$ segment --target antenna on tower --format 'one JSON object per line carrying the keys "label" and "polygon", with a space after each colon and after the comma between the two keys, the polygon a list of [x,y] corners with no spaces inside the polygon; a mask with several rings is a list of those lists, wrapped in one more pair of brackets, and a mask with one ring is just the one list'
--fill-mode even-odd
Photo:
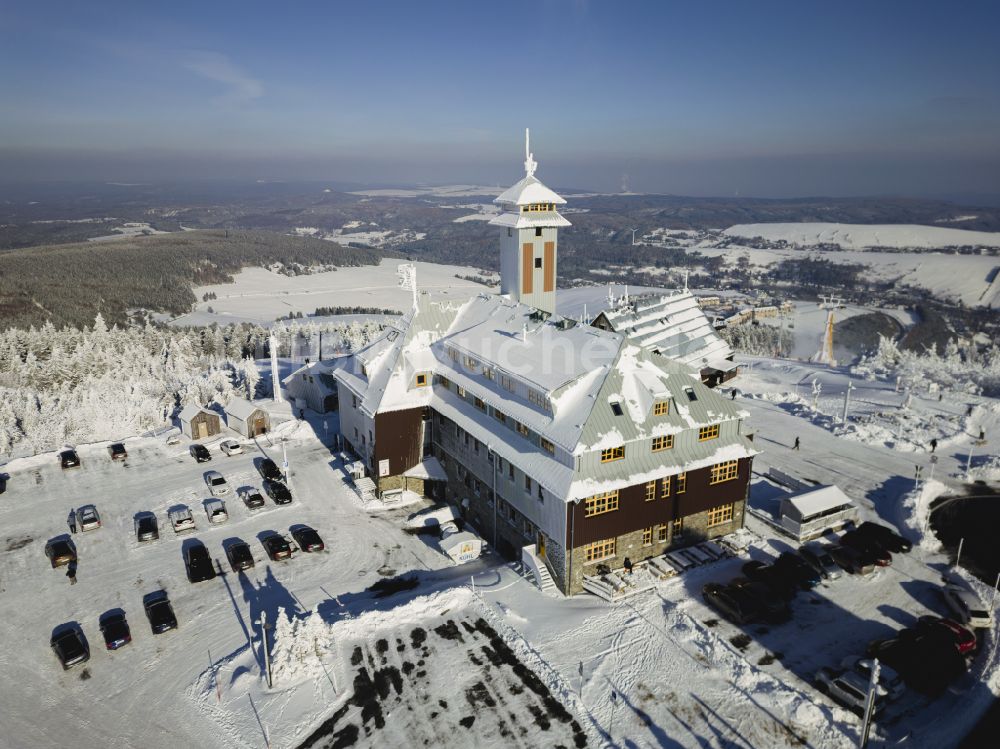
{"label": "antenna on tower", "polygon": [[689,271],[685,270],[684,281],[684,292],[688,292],[688,289]]}
{"label": "antenna on tower", "polygon": [[526,176],[533,177],[534,174],[537,167],[537,162],[534,161],[533,156],[530,150],[530,128],[525,128],[525,156],[526,158],[524,164],[525,166]]}

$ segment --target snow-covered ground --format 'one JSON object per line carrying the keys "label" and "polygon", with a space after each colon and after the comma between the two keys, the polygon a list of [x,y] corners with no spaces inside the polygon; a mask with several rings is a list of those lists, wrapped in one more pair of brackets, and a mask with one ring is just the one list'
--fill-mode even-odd
{"label": "snow-covered ground", "polygon": [[770,241],[783,240],[802,246],[822,244],[837,244],[846,250],[862,250],[874,247],[931,249],[955,246],[973,246],[1000,247],[1000,233],[975,231],[920,225],[904,224],[877,225],[803,222],[799,223],[763,223],[734,225],[723,232],[729,236],[748,238],[761,237]]}
{"label": "snow-covered ground", "polygon": [[505,188],[497,186],[455,185],[440,186],[419,187],[411,188],[385,188],[354,191],[349,194],[371,197],[419,197],[423,196],[446,197],[496,196]]}
{"label": "snow-covered ground", "polygon": [[126,222],[120,227],[113,227],[114,234],[91,238],[87,241],[94,242],[98,242],[116,240],[140,236],[156,234],[163,234],[168,232],[155,229],[149,224],[144,222]]}
{"label": "snow-covered ground", "polygon": [[[177,325],[206,325],[216,322],[220,324],[243,322],[269,323],[280,317],[296,312],[311,314],[319,307],[341,307],[360,306],[407,311],[411,304],[410,294],[400,289],[396,271],[401,260],[384,258],[378,266],[344,267],[334,271],[295,276],[288,276],[257,267],[244,269],[235,275],[232,283],[195,287],[194,292],[198,300],[210,291],[218,298],[198,302],[194,311],[170,321]],[[433,298],[462,300],[487,289],[482,285],[455,277],[479,274],[475,268],[417,262],[417,283],[419,289],[430,293]]]}

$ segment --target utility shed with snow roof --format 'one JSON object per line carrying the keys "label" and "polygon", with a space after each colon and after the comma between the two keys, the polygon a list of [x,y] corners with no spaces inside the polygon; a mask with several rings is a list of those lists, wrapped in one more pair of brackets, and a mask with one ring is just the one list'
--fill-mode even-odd
{"label": "utility shed with snow roof", "polygon": [[266,411],[248,400],[240,398],[234,398],[226,405],[225,410],[228,427],[242,436],[250,438],[267,432],[270,427],[269,417]]}
{"label": "utility shed with snow roof", "polygon": [[191,404],[184,407],[179,414],[179,418],[182,434],[194,440],[201,439],[217,435],[221,430],[221,422],[218,414],[196,405]]}
{"label": "utility shed with snow roof", "polygon": [[832,485],[818,488],[782,499],[780,510],[780,521],[783,528],[801,541],[817,537],[829,531],[838,529],[849,523],[858,521],[857,505],[836,486]]}

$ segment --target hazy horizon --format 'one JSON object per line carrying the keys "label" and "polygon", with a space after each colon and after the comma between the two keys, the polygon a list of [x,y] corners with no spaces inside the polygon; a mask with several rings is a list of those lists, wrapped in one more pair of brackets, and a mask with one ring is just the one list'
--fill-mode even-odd
{"label": "hazy horizon", "polygon": [[969,2],[957,12],[932,2],[842,3],[830,7],[788,2],[714,4],[711,8],[661,3],[513,2],[501,7],[447,3],[417,5],[387,1],[355,7],[305,2],[286,9],[249,9],[245,3],[172,4],[169,13],[115,1],[89,7],[62,1],[44,7],[16,1],[0,12],[0,60],[11,74],[0,81],[6,112],[0,124],[0,178],[7,182],[80,181],[162,182],[211,179],[508,185],[521,175],[523,127],[530,126],[539,176],[548,183],[604,192],[632,191],[700,197],[807,197],[994,195],[1000,193],[1000,50],[993,37],[1000,13],[995,3]]}

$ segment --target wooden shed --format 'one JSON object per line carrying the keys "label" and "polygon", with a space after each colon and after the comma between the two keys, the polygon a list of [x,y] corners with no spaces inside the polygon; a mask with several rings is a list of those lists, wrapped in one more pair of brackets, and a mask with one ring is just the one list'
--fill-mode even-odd
{"label": "wooden shed", "polygon": [[201,439],[219,434],[221,430],[221,423],[219,415],[193,404],[184,407],[179,415],[181,430],[184,435],[194,440]]}
{"label": "wooden shed", "polygon": [[245,437],[251,438],[264,433],[270,429],[269,417],[266,411],[246,399],[234,398],[225,408],[226,417],[229,428]]}

